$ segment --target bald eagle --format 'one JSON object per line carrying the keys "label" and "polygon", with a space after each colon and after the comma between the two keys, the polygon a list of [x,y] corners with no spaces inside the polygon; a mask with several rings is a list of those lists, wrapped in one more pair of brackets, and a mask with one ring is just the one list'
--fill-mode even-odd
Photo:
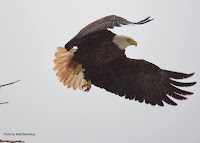
{"label": "bald eagle", "polygon": [[54,70],[56,71],[60,81],[69,88],[78,89],[88,91],[90,90],[92,84],[120,96],[123,96],[128,99],[147,103],[147,104],[164,106],[163,101],[171,105],[177,105],[169,96],[179,100],[183,100],[186,99],[185,95],[190,95],[194,93],[177,88],[180,87],[188,87],[194,85],[196,82],[185,83],[176,81],[176,79],[182,79],[190,77],[195,73],[188,74],[164,70],[153,64],[144,60],[132,59],[126,57],[125,50],[128,46],[133,45],[137,46],[137,42],[130,37],[127,36],[117,35],[107,29],[116,27],[115,26],[119,27],[123,25],[140,25],[154,20],[149,17],[139,22],[132,22],[115,15],[111,15],[100,19],[86,26],[74,37],[64,47],[58,47],[54,57],[56,57],[54,61],[55,65]]}

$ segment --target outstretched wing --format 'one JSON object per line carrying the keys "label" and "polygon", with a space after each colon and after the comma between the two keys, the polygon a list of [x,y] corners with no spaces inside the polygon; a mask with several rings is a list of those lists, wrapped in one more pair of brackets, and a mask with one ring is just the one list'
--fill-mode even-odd
{"label": "outstretched wing", "polygon": [[80,38],[90,33],[91,33],[102,30],[106,30],[108,28],[114,28],[114,26],[120,27],[121,25],[125,25],[134,24],[132,25],[140,24],[144,24],[154,19],[150,19],[150,17],[148,17],[145,19],[141,21],[137,22],[132,22],[125,19],[121,17],[114,15],[110,15],[95,21],[85,27],[74,37],[79,38]]}
{"label": "outstretched wing", "polygon": [[148,104],[164,106],[163,101],[169,104],[174,105],[178,105],[174,101],[169,98],[169,96],[179,100],[183,100],[186,99],[185,95],[189,95],[193,94],[193,93],[179,89],[178,87],[188,87],[194,85],[196,82],[185,83],[176,81],[173,79],[179,79],[188,78],[194,74],[187,74],[163,70],[149,62],[142,60],[136,60],[125,58],[124,59],[116,60],[93,71],[95,74],[86,71],[86,77],[88,76],[91,80],[93,84],[97,86],[105,89],[120,96],[125,96],[125,98],[132,100],[134,99],[140,102],[146,101],[144,102]]}
{"label": "outstretched wing", "polygon": [[111,16],[107,16],[95,21],[91,23],[85,27],[75,36],[65,45],[65,47],[68,51],[69,50],[74,46],[78,39],[82,38],[88,34],[96,32],[102,30],[107,30],[109,28],[114,28],[115,26],[120,27],[122,25],[129,25],[129,24],[133,25],[137,25],[144,24],[153,20],[154,19],[150,19],[150,17],[148,17],[145,19],[138,22],[132,22],[125,19],[121,17],[114,15],[109,15]]}

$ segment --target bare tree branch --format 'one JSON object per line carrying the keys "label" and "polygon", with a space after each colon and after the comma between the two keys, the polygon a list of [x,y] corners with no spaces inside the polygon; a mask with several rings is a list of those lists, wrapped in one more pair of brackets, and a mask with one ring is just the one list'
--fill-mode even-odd
{"label": "bare tree branch", "polygon": [[21,80],[17,80],[17,81],[6,84],[2,85],[0,85],[0,88],[4,86],[10,85],[20,81]]}
{"label": "bare tree branch", "polygon": [[[21,80],[17,80],[17,81],[6,84],[2,85],[0,85],[0,88],[4,86],[10,85],[20,81]],[[8,104],[10,102],[3,102],[1,103],[0,104]],[[0,143],[2,142],[0,139]]]}
{"label": "bare tree branch", "polygon": [[8,104],[10,102],[3,102],[1,103],[0,104]]}
{"label": "bare tree branch", "polygon": [[5,140],[0,140],[0,143],[25,143],[25,141],[17,141]]}

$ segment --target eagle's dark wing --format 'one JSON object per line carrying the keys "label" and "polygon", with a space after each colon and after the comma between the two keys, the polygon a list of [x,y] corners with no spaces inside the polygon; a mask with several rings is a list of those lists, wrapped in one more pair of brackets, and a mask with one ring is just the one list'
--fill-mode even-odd
{"label": "eagle's dark wing", "polygon": [[145,101],[147,104],[164,106],[163,101],[169,104],[174,105],[178,105],[167,96],[170,96],[179,100],[183,100],[187,98],[183,95],[189,95],[193,94],[193,93],[179,89],[178,87],[188,87],[193,85],[197,82],[184,83],[173,80],[174,79],[179,79],[188,78],[194,74],[187,74],[169,71],[163,70],[149,62],[142,60],[137,60],[125,58],[115,60],[101,67],[95,68],[91,71],[85,71],[85,76],[91,80],[93,84],[97,86],[105,89],[120,96],[124,96],[131,100],[135,99],[141,102]]}
{"label": "eagle's dark wing", "polygon": [[129,25],[129,24],[133,25],[137,25],[144,24],[148,22],[154,20],[149,18],[151,17],[148,17],[145,19],[138,22],[132,22],[125,19],[121,17],[114,15],[110,15],[95,21],[91,23],[85,27],[75,36],[65,45],[65,47],[68,51],[69,50],[75,45],[77,44],[75,43],[79,41],[78,40],[91,33],[92,33],[103,30],[107,30],[109,28],[114,28],[115,26],[120,27],[122,25]]}
{"label": "eagle's dark wing", "polygon": [[148,17],[145,19],[141,21],[137,22],[131,22],[121,17],[114,15],[110,15],[95,21],[83,28],[75,37],[76,38],[80,38],[90,33],[91,33],[102,30],[106,30],[108,28],[114,28],[114,26],[120,27],[122,25],[126,25],[131,24],[135,25],[136,24],[143,24],[148,22],[154,19],[150,19],[150,17]]}

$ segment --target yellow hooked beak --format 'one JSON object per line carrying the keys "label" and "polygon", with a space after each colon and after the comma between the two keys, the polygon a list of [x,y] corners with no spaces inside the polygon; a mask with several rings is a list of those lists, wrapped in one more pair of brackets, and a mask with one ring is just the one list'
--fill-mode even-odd
{"label": "yellow hooked beak", "polygon": [[129,40],[130,45],[135,45],[137,48],[137,42],[132,39]]}

